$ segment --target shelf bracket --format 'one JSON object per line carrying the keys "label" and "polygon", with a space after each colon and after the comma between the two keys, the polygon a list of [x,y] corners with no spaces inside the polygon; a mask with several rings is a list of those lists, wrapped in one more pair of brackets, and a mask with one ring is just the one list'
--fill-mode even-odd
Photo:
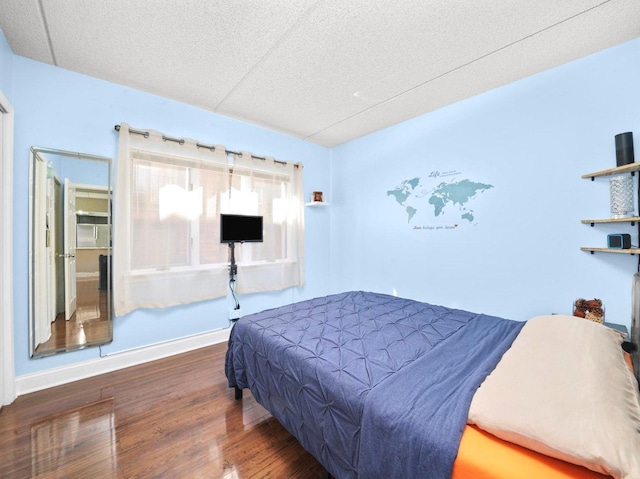
{"label": "shelf bracket", "polygon": [[591,178],[592,183],[594,180],[595,182],[595,178],[593,175]]}
{"label": "shelf bracket", "polygon": [[590,224],[591,227],[594,227],[595,225],[594,221],[593,223],[592,221]]}

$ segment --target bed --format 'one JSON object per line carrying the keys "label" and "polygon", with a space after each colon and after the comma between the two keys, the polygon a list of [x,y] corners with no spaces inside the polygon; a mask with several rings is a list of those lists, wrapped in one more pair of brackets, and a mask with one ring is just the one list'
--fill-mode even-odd
{"label": "bed", "polygon": [[[507,408],[496,397],[525,404],[536,399],[504,393],[504,383],[515,384],[515,393],[530,394],[530,389],[546,391],[545,379],[559,380],[552,374],[544,374],[540,386],[531,380],[530,373],[514,379],[513,372],[526,370],[521,356],[533,356],[524,329],[548,330],[548,319],[523,323],[377,293],[354,291],[304,301],[244,317],[235,324],[230,336],[225,368],[230,387],[238,392],[245,388],[336,478],[503,478],[536,464],[536,477],[556,478],[573,477],[591,478],[612,476],[623,478],[640,477],[637,453],[640,449],[640,409],[636,382],[629,369],[619,374],[626,387],[619,406],[609,403],[614,410],[623,409],[610,427],[594,420],[605,441],[614,444],[613,458],[595,459],[579,443],[577,458],[571,457],[572,450],[552,444],[557,450],[536,443],[537,418],[531,435],[496,423],[494,415]],[[619,333],[591,323],[587,332],[618,346],[616,354],[609,354],[616,367],[623,357]],[[544,345],[563,352],[587,321],[566,319],[568,330],[552,336],[562,346]],[[558,358],[548,354],[533,366],[555,371]],[[578,417],[570,436],[592,436],[592,429],[580,430],[588,421]],[[584,378],[571,371],[574,376],[564,387],[575,387],[576,381],[590,382],[591,370]],[[622,438],[610,436],[619,434],[620,421],[625,421]],[[507,420],[517,423],[523,419],[514,413]],[[567,392],[558,387],[561,398]],[[595,451],[601,448],[593,438]],[[612,422],[608,416],[602,422]]]}

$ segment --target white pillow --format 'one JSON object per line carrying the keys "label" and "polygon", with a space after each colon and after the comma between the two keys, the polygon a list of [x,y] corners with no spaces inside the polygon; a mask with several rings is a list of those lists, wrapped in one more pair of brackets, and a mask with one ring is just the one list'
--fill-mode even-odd
{"label": "white pillow", "polygon": [[621,345],[623,334],[598,323],[571,316],[552,315],[532,318],[525,325],[511,347],[474,395],[469,412],[469,422],[503,439],[553,457],[561,459],[616,478],[640,479],[640,410],[638,384],[625,361]]}

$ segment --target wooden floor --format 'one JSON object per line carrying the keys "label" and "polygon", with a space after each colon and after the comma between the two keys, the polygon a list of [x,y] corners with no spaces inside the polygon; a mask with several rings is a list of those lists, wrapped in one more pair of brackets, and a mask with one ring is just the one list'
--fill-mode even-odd
{"label": "wooden floor", "polygon": [[44,354],[73,349],[79,349],[91,345],[104,344],[112,340],[112,323],[110,312],[107,308],[107,290],[99,288],[99,279],[87,278],[76,281],[76,310],[69,320],[65,320],[65,311],[61,312],[51,324],[51,336],[47,341],[38,345],[35,351],[39,354]]}
{"label": "wooden floor", "polygon": [[274,418],[258,404],[246,389],[242,401],[234,400],[234,391],[227,387],[224,369],[226,342],[191,352],[22,396],[0,410],[0,478],[156,478],[215,478],[234,479],[257,478],[323,478],[324,470]]}

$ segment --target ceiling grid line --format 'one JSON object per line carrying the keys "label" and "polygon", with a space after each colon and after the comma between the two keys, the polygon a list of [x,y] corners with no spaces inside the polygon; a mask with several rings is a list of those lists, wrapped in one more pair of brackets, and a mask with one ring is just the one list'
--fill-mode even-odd
{"label": "ceiling grid line", "polygon": [[267,58],[284,42],[303,20],[309,16],[324,0],[318,0],[301,15],[298,18],[281,36],[252,66],[237,82],[215,106],[212,111],[217,111],[220,107],[242,84],[255,70]]}
{"label": "ceiling grid line", "polygon": [[53,45],[48,24],[46,16],[44,11],[44,7],[42,3],[43,0],[38,0],[37,3],[42,22],[44,28],[49,50],[52,58],[53,65],[58,66],[58,65]]}

